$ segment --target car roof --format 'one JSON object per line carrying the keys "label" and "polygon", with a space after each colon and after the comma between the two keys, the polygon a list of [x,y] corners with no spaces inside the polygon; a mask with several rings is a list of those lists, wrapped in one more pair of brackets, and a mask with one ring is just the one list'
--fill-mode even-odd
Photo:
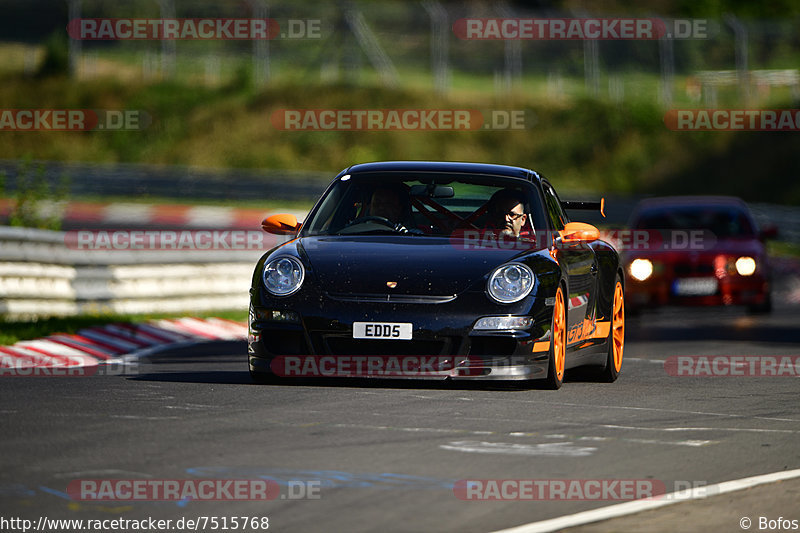
{"label": "car roof", "polygon": [[688,196],[671,196],[647,198],[640,200],[633,209],[628,221],[629,226],[633,224],[647,211],[676,207],[694,207],[698,208],[709,207],[735,207],[740,209],[749,218],[753,221],[753,217],[748,205],[740,198],[732,196],[697,195]]}
{"label": "car roof", "polygon": [[640,201],[637,206],[639,209],[656,207],[685,206],[740,206],[738,207],[746,206],[746,203],[740,198],[732,196],[694,195],[688,196],[671,196],[647,198]]}
{"label": "car roof", "polygon": [[390,171],[409,172],[434,172],[453,173],[486,174],[507,177],[521,178],[527,181],[540,181],[541,177],[534,171],[520,167],[492,164],[460,162],[425,161],[386,161],[384,162],[373,162],[354,165],[345,170],[341,174],[352,173]]}

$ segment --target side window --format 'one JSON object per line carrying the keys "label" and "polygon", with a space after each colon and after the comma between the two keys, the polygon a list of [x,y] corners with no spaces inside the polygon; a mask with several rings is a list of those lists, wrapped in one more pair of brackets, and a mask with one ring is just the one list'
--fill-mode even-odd
{"label": "side window", "polygon": [[569,221],[564,213],[559,200],[555,192],[549,183],[543,183],[544,197],[549,219],[552,225],[555,230],[560,230],[564,228],[565,224]]}

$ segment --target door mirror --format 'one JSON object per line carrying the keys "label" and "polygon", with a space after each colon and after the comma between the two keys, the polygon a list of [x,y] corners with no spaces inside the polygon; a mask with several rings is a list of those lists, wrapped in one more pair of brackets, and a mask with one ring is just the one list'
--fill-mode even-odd
{"label": "door mirror", "polygon": [[763,241],[774,239],[776,239],[778,235],[778,227],[774,225],[770,224],[762,228],[758,237]]}
{"label": "door mirror", "polygon": [[599,239],[599,230],[594,226],[590,224],[578,222],[571,222],[566,224],[564,229],[558,232],[562,243],[567,243],[590,242]]}
{"label": "door mirror", "polygon": [[277,235],[293,235],[300,229],[302,224],[298,222],[295,216],[291,214],[276,214],[265,218],[262,222],[262,229],[269,233]]}

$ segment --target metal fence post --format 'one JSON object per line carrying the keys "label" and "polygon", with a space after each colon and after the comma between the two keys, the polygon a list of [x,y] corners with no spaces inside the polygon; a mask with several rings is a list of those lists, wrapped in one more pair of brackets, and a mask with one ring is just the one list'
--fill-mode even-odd
{"label": "metal fence post", "polygon": [[661,69],[661,88],[659,98],[663,106],[668,107],[672,105],[673,95],[674,65],[674,44],[671,35],[664,35],[659,40],[659,54]]}
{"label": "metal fence post", "polygon": [[[176,60],[176,44],[174,40],[164,38],[163,31],[163,23],[162,26],[162,37],[161,41],[162,47],[161,67],[162,77],[167,78],[172,78],[175,72]],[[173,0],[159,0],[160,13],[162,20],[171,19],[175,19],[175,9]]]}
{"label": "metal fence post", "polygon": [[750,98],[750,83],[748,65],[748,32],[745,26],[734,15],[728,14],[723,17],[733,31],[735,39],[735,59],[739,85],[739,95],[744,104],[748,105]]}
{"label": "metal fence post", "polygon": [[[253,39],[253,81],[256,87],[260,87],[267,84],[270,78],[269,40],[265,39]],[[268,19],[269,7],[265,0],[248,0],[252,11],[252,17],[256,19]]]}
{"label": "metal fence post", "polygon": [[434,80],[435,91],[442,96],[447,93],[449,86],[448,43],[449,32],[448,17],[447,12],[438,0],[428,0],[423,2],[423,6],[427,12],[431,20],[431,58]]}
{"label": "metal fence post", "polygon": [[[512,86],[521,80],[522,72],[522,62],[521,41],[518,39],[505,40],[504,47],[504,57],[506,76],[509,86]],[[502,1],[497,6],[501,16],[505,18],[514,18],[515,14],[508,2]]]}
{"label": "metal fence post", "polygon": [[[69,42],[69,73],[72,78],[78,78],[80,75],[80,67],[82,47],[82,41],[68,36]],[[67,0],[68,4],[68,17],[70,21],[82,18],[81,17],[81,0]]]}

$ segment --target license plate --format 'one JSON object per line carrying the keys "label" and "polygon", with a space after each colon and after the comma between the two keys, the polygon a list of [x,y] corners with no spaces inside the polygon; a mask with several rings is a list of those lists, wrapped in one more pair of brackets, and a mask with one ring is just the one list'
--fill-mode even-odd
{"label": "license plate", "polygon": [[412,323],[386,323],[364,322],[354,322],[353,327],[353,339],[377,339],[400,340],[411,340],[413,327]]}
{"label": "license plate", "polygon": [[717,293],[718,283],[717,278],[684,278],[682,279],[678,279],[674,282],[673,289],[675,294],[683,296],[698,296],[711,295]]}

